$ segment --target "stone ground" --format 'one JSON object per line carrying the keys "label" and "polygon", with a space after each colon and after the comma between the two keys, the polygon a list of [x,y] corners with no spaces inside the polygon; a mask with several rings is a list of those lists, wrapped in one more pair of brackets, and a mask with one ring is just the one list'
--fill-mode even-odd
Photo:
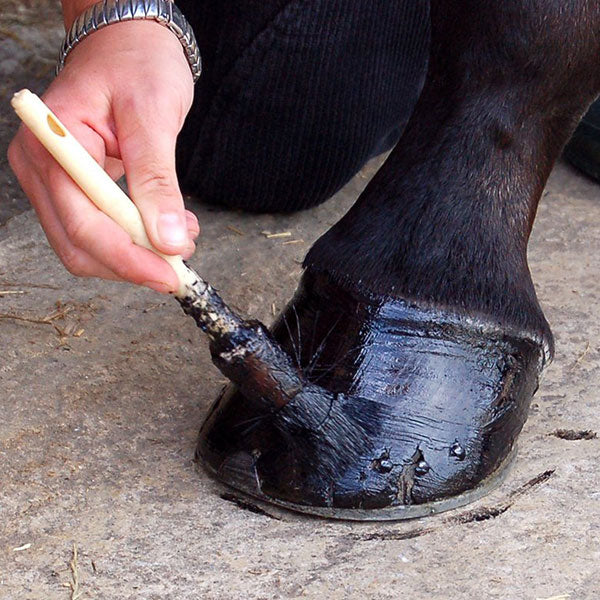
{"label": "stone ground", "polygon": [[[76,596],[70,586],[76,572],[83,599],[269,600],[278,598],[461,599],[597,599],[600,594],[600,439],[580,432],[600,432],[598,304],[600,300],[600,188],[562,163],[555,168],[541,204],[530,249],[530,263],[542,303],[556,335],[557,358],[546,372],[521,439],[517,463],[503,486],[473,506],[424,520],[399,523],[359,524],[319,520],[241,501],[209,479],[192,461],[197,431],[223,380],[209,360],[205,339],[172,300],[132,286],[72,278],[58,263],[5,163],[5,148],[17,125],[6,104],[12,92],[25,84],[40,92],[48,82],[61,28],[56,2],[1,2],[0,25],[0,504],[0,599],[68,599]],[[300,273],[299,262],[312,242],[345,212],[376,167],[371,164],[326,206],[292,216],[261,216],[221,212],[195,204],[204,232],[193,264],[243,312],[269,322],[291,295]],[[261,236],[263,230],[291,232],[302,243],[288,244]],[[555,434],[561,428],[586,439],[569,440]]]}

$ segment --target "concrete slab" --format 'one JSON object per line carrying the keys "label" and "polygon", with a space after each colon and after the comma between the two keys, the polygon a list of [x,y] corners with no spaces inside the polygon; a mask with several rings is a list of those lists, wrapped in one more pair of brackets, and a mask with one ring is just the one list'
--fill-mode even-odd
{"label": "concrete slab", "polygon": [[[469,507],[445,515],[396,524],[355,524],[314,519],[242,501],[210,480],[192,461],[197,431],[223,380],[211,363],[203,336],[172,300],[127,285],[73,278],[63,269],[48,246],[32,211],[19,214],[27,204],[12,182],[13,215],[0,230],[0,293],[0,310],[0,599],[71,599],[73,545],[78,549],[77,572],[82,598],[219,600],[293,598],[545,599],[564,595],[574,600],[596,600],[600,594],[600,440],[557,437],[556,430],[600,432],[600,366],[598,310],[600,293],[600,188],[561,163],[551,177],[539,211],[530,250],[530,262],[539,295],[556,336],[557,358],[547,371],[521,438],[518,460],[506,483],[490,496]],[[299,263],[311,243],[346,211],[376,167],[371,164],[327,205],[293,216],[261,216],[224,212],[193,204],[204,230],[193,264],[241,311],[269,322],[292,294],[300,273]],[[260,235],[264,231],[291,231],[296,245]],[[7,116],[1,127],[4,142],[14,122]],[[1,175],[9,180],[5,163]]]}

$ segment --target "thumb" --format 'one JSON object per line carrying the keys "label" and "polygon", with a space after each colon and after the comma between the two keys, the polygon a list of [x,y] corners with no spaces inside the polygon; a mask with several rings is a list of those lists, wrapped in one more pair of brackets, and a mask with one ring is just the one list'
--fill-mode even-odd
{"label": "thumb", "polygon": [[172,131],[167,127],[157,127],[142,121],[138,115],[130,114],[121,123],[117,123],[120,153],[131,197],[141,213],[147,234],[152,244],[159,250],[167,254],[179,254],[185,251],[190,242],[188,233],[183,199],[179,189],[175,167],[175,146],[177,131]]}

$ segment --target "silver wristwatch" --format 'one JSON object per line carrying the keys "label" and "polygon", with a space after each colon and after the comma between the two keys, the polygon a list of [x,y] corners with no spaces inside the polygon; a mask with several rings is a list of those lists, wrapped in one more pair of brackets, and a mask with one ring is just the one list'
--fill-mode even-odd
{"label": "silver wristwatch", "polygon": [[181,43],[192,72],[194,83],[199,78],[201,71],[201,59],[196,39],[191,27],[180,10],[169,0],[104,0],[90,7],[74,21],[67,34],[61,48],[56,69],[56,75],[63,69],[68,54],[76,45],[93,32],[111,24],[132,20],[153,20],[166,27],[175,34]]}

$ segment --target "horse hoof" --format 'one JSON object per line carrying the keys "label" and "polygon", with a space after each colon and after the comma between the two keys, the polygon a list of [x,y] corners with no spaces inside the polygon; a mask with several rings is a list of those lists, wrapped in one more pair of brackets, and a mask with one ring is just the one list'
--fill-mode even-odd
{"label": "horse hoof", "polygon": [[272,328],[274,336],[297,362],[309,384],[284,407],[271,406],[261,398],[245,398],[233,385],[225,389],[212,408],[201,430],[196,454],[209,472],[225,484],[270,503],[325,517],[359,520],[406,519],[437,513],[469,503],[489,492],[501,482],[514,454],[515,443],[525,421],[542,367],[550,356],[541,340],[527,334],[508,331],[487,323],[441,311],[420,308],[403,300],[370,296],[340,287],[325,275],[306,271],[295,295]]}

